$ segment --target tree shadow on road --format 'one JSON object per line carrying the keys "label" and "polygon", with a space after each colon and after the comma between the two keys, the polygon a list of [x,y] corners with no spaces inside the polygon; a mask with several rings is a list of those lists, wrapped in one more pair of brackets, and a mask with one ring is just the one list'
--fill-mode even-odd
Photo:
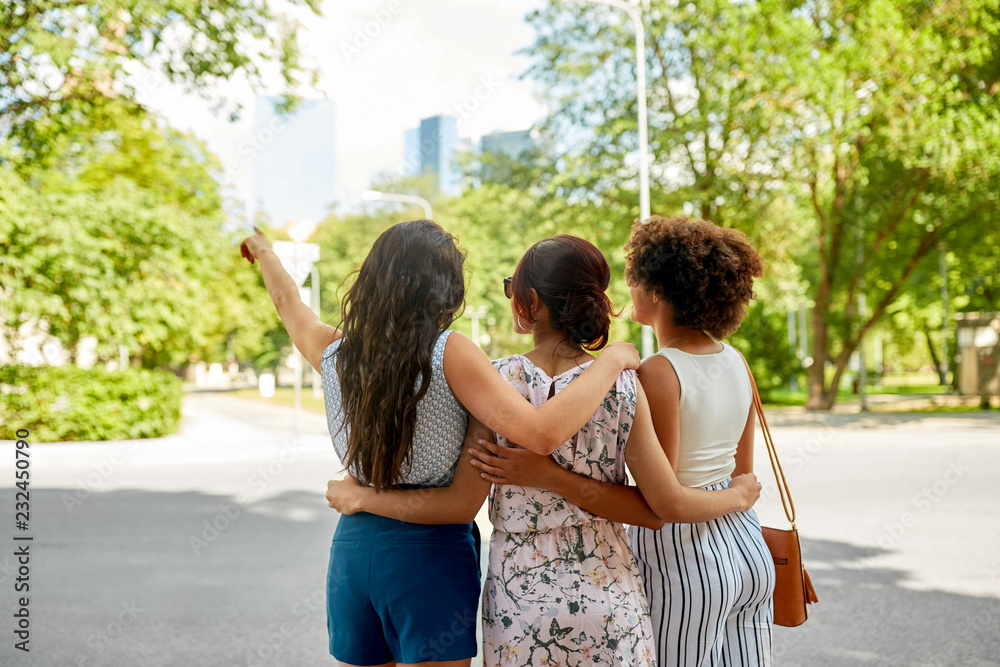
{"label": "tree shadow on road", "polygon": [[798,628],[774,628],[775,665],[834,667],[878,665],[908,667],[943,667],[1000,665],[1000,599],[909,588],[910,576],[904,571],[878,566],[879,557],[888,553],[883,549],[861,547],[845,542],[802,538],[803,559],[820,599],[819,603],[811,606],[809,620]]}
{"label": "tree shadow on road", "polygon": [[[338,516],[317,493],[289,492],[239,507],[232,497],[194,492],[117,491],[93,494],[73,504],[77,489],[32,490],[31,613],[31,664],[148,667],[243,665],[312,666],[332,663],[327,650],[325,591],[329,546]],[[885,552],[838,541],[802,539],[804,558],[820,597],[803,627],[775,629],[775,665],[800,667],[1000,665],[1000,600],[944,592],[912,590],[908,573],[878,565]],[[6,641],[0,651],[1,664],[23,664],[23,656]],[[0,556],[4,586],[11,586],[11,559]],[[13,503],[4,503],[0,521],[12,526]]]}
{"label": "tree shadow on road", "polygon": [[[42,490],[32,490],[31,602],[31,665],[142,665],[146,667],[186,665],[305,665],[332,664],[327,647],[325,587],[329,548],[338,515],[327,507],[321,495],[294,491],[241,506],[231,497],[192,492],[170,493],[126,490],[92,494],[80,501],[76,489]],[[19,664],[9,641],[0,650],[1,664]]]}

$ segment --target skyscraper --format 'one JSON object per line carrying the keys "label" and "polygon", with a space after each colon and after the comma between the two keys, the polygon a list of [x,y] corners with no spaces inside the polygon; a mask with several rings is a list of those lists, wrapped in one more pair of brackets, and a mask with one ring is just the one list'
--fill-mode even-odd
{"label": "skyscraper", "polygon": [[532,152],[535,147],[535,142],[530,130],[507,132],[496,132],[482,137],[480,143],[480,150],[482,157],[479,176],[483,182],[509,182],[512,176],[514,164],[525,162],[531,159]]}
{"label": "skyscraper", "polygon": [[534,141],[529,130],[498,132],[482,136],[480,146],[481,152],[485,154],[500,154],[505,155],[515,161],[534,148]]}
{"label": "skyscraper", "polygon": [[404,174],[415,175],[431,173],[437,176],[439,189],[442,193],[450,195],[458,194],[461,189],[461,173],[455,161],[459,142],[457,131],[457,118],[439,115],[421,120],[419,127],[406,131],[404,151]]}
{"label": "skyscraper", "polygon": [[279,98],[270,97],[258,97],[255,105],[253,137],[241,148],[241,153],[253,163],[253,209],[265,211],[276,226],[283,226],[290,222],[317,222],[326,216],[335,198],[335,122],[333,101],[325,99],[302,100],[293,114],[281,118],[274,109]]}

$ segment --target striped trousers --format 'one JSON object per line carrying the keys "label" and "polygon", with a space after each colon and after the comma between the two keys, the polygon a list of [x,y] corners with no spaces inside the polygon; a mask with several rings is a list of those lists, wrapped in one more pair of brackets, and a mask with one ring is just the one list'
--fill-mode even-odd
{"label": "striped trousers", "polygon": [[[733,513],[705,523],[689,524],[668,524],[658,531],[634,526],[630,530],[631,545],[637,561],[648,600],[660,667],[772,666],[773,593],[775,577],[772,558],[763,538],[756,513],[752,510]],[[729,479],[705,489],[726,489]]]}

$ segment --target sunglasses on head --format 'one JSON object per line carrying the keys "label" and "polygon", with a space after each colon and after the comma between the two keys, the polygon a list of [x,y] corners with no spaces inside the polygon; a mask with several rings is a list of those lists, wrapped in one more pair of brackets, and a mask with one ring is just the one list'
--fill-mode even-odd
{"label": "sunglasses on head", "polygon": [[512,277],[506,277],[503,279],[504,293],[507,299],[512,299]]}

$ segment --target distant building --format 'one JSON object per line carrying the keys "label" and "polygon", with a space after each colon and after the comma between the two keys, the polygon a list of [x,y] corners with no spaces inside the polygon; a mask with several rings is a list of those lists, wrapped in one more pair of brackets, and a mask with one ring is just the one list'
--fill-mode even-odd
{"label": "distant building", "polygon": [[406,130],[404,136],[404,162],[403,171],[404,175],[411,176],[420,174],[422,161],[421,159],[420,146],[421,140],[420,127]]}
{"label": "distant building", "polygon": [[276,114],[275,105],[279,98],[269,97],[258,97],[255,105],[253,137],[243,153],[252,161],[253,191],[253,209],[265,212],[276,226],[281,227],[291,222],[317,222],[326,217],[335,198],[335,125],[334,102],[326,99],[302,100],[293,114],[283,117]]}
{"label": "distant building", "polygon": [[456,161],[457,154],[460,143],[457,131],[457,118],[439,115],[421,120],[419,127],[406,131],[404,139],[404,174],[409,175],[433,174],[437,176],[438,187],[442,193],[450,195],[458,194],[461,190],[461,173]]}
{"label": "distant building", "polygon": [[535,142],[530,130],[501,132],[485,135],[481,138],[480,145],[481,160],[480,179],[484,182],[499,182],[504,183],[510,181],[513,174],[513,163],[528,161],[535,147]]}
{"label": "distant building", "polygon": [[481,138],[480,149],[483,154],[504,155],[515,161],[534,149],[534,140],[529,129],[520,131],[500,132],[485,135]]}

